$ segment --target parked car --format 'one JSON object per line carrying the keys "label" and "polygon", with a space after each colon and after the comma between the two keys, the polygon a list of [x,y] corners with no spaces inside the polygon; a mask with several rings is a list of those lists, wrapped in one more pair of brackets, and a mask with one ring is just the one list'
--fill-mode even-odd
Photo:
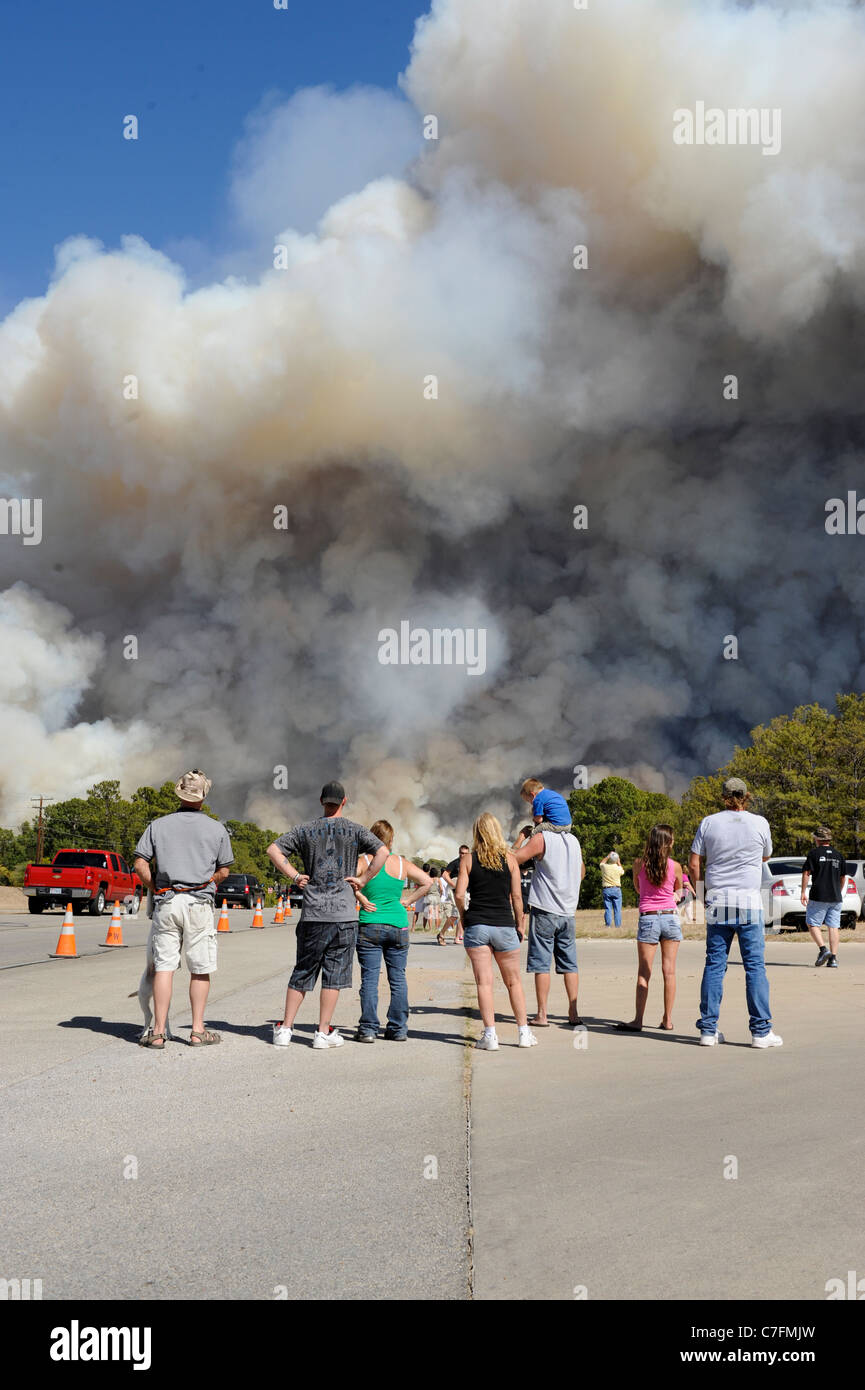
{"label": "parked car", "polygon": [[229,907],[254,907],[258,898],[264,899],[266,889],[253,875],[237,874],[229,874],[218,886],[216,892],[216,902],[221,905],[222,901],[226,901]]}
{"label": "parked car", "polygon": [[847,872],[852,877],[863,904],[862,910],[860,913],[860,918],[865,916],[865,859],[859,858],[847,859]]}
{"label": "parked car", "polygon": [[22,885],[30,913],[41,914],[46,907],[57,906],[64,908],[71,901],[74,914],[78,915],[86,909],[93,915],[101,915],[107,904],[133,896],[135,900],[134,909],[136,913],[144,890],[141,881],[122,857],[112,851],[70,848],[59,851],[50,864],[27,864]]}
{"label": "parked car", "polygon": [[[772,857],[764,865],[762,892],[764,919],[767,929],[779,931],[785,928],[796,931],[807,930],[805,923],[806,908],[801,904],[801,882],[805,856]],[[842,880],[842,902],[841,923],[842,927],[854,927],[862,910],[862,901],[854,880],[848,873]]]}

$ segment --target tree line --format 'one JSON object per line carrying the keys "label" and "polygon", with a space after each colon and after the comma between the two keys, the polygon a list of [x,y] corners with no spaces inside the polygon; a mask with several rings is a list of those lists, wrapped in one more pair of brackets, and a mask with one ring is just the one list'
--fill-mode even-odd
{"label": "tree line", "polygon": [[[721,787],[727,776],[742,776],[752,794],[751,808],[768,818],[777,854],[802,855],[811,847],[813,830],[822,823],[831,828],[836,846],[849,857],[859,857],[865,840],[865,694],[839,694],[834,713],[817,704],[804,705],[751,731],[748,747],[737,747],[727,764],[711,775],[695,777],[679,802],[663,793],[647,792],[621,777],[607,777],[588,789],[572,791],[569,800],[574,827],[582,847],[587,869],[580,906],[595,907],[602,905],[599,860],[615,848],[627,868],[642,849],[647,832],[655,821],[666,821],[674,828],[676,858],[686,857],[697,826],[703,816],[719,809]],[[136,843],[149,820],[178,810],[173,783],[138,788],[128,800],[120,796],[119,781],[104,780],[90,788],[85,797],[56,802],[44,808],[44,860],[64,846],[114,849],[131,864]],[[265,852],[278,833],[241,820],[226,820],[235,855],[234,872],[254,874],[265,884],[273,880],[275,871]],[[17,831],[0,828],[0,882],[21,884],[26,863],[37,858],[37,826],[26,820]],[[629,874],[622,880],[625,903],[635,902]]]}

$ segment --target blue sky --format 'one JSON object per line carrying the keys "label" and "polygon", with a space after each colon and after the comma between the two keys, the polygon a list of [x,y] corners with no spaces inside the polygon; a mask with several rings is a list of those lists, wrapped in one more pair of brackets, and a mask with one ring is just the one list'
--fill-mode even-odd
{"label": "blue sky", "polygon": [[[231,155],[247,117],[269,93],[288,97],[299,88],[329,83],[339,91],[360,82],[394,89],[398,73],[405,68],[415,20],[429,5],[423,0],[289,0],[288,11],[275,11],[271,0],[148,0],[143,4],[116,1],[4,0],[0,17],[0,315],[22,298],[43,293],[52,269],[54,245],[75,234],[86,234],[115,247],[122,234],[135,233],[172,255],[188,239],[217,252],[231,245],[234,234],[226,198]],[[128,113],[139,115],[141,136],[136,143],[122,139],[122,118]]]}

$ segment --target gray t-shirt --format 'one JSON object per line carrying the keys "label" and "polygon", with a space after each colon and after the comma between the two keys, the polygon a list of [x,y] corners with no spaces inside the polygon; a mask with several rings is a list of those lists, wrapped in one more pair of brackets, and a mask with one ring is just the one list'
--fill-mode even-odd
{"label": "gray t-shirt", "polygon": [[[172,884],[181,891],[206,882],[218,868],[230,866],[234,859],[228,832],[222,823],[199,811],[181,811],[158,818],[149,824],[136,845],[135,855],[149,860],[156,859],[155,886],[158,890]],[[207,888],[197,890],[193,896],[203,899],[214,899],[216,886],[210,883]]]}
{"label": "gray t-shirt", "polygon": [[572,917],[578,906],[581,881],[582,856],[579,841],[571,832],[559,833],[542,832],[545,847],[543,856],[532,861],[535,866],[528,897],[529,906],[560,916]]}
{"label": "gray t-shirt", "polygon": [[339,816],[321,817],[293,828],[274,842],[285,855],[298,854],[311,879],[303,891],[302,922],[352,922],[356,920],[356,902],[353,890],[345,881],[346,876],[356,874],[359,853],[364,852],[374,855],[383,843],[365,827]]}
{"label": "gray t-shirt", "polygon": [[763,859],[772,855],[772,844],[769,824],[764,817],[745,811],[724,810],[703,818],[696,832],[690,852],[706,857],[706,894],[726,900],[736,899],[742,905],[759,909]]}

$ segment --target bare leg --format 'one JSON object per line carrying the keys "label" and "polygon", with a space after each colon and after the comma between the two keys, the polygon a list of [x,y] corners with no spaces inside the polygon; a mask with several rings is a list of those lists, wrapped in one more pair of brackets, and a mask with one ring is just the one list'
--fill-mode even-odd
{"label": "bare leg", "polygon": [[[512,1009],[518,1026],[527,1026],[527,1013],[522,983],[520,955],[519,949],[514,951],[496,952],[495,957],[503,980],[508,990]],[[547,979],[549,986],[549,975]]]}
{"label": "bare leg", "polygon": [[642,1027],[643,1019],[647,1002],[653,961],[656,951],[656,944],[637,941],[638,955],[638,976],[636,988],[635,1016],[629,1026],[636,1028]]}
{"label": "bare leg", "polygon": [[190,978],[189,991],[190,1004],[192,1012],[192,1031],[199,1033],[204,1030],[204,1011],[210,988],[210,974],[192,974]]}
{"label": "bare leg", "polygon": [[837,956],[839,944],[839,928],[828,927],[829,949],[832,954]]}
{"label": "bare leg", "polygon": [[810,934],[814,942],[820,950],[824,950],[824,941],[821,929],[818,925],[810,925],[808,928]]}
{"label": "bare leg", "polygon": [[287,990],[283,1026],[291,1028],[295,1018],[305,995],[305,991],[300,991],[289,986]]}
{"label": "bare leg", "polygon": [[321,988],[320,995],[319,1031],[326,1034],[329,1029],[331,1020],[338,1000],[339,990],[334,988]]}
{"label": "bare leg", "polygon": [[489,946],[479,946],[481,947],[465,948],[470,959],[476,983],[479,1007],[483,1023],[486,1028],[495,1028],[495,1015],[493,1001],[493,987],[492,952]]}
{"label": "bare leg", "polygon": [[660,1026],[662,1029],[669,1030],[673,1028],[672,1013],[676,995],[676,962],[680,941],[665,938],[660,941],[661,949],[664,990],[664,1011]]}
{"label": "bare leg", "polygon": [[566,972],[563,977],[564,984],[568,1000],[568,1018],[570,1023],[575,1024],[580,1022],[577,1004],[579,980],[579,972]]}
{"label": "bare leg", "polygon": [[173,976],[174,972],[167,970],[156,970],[153,974],[153,1012],[154,1016],[153,1029],[155,1033],[165,1033],[172,994]]}
{"label": "bare leg", "polygon": [[534,975],[534,979],[537,1002],[537,1011],[531,1022],[540,1025],[547,1023],[547,1006],[551,983],[551,977],[549,972],[539,972]]}

